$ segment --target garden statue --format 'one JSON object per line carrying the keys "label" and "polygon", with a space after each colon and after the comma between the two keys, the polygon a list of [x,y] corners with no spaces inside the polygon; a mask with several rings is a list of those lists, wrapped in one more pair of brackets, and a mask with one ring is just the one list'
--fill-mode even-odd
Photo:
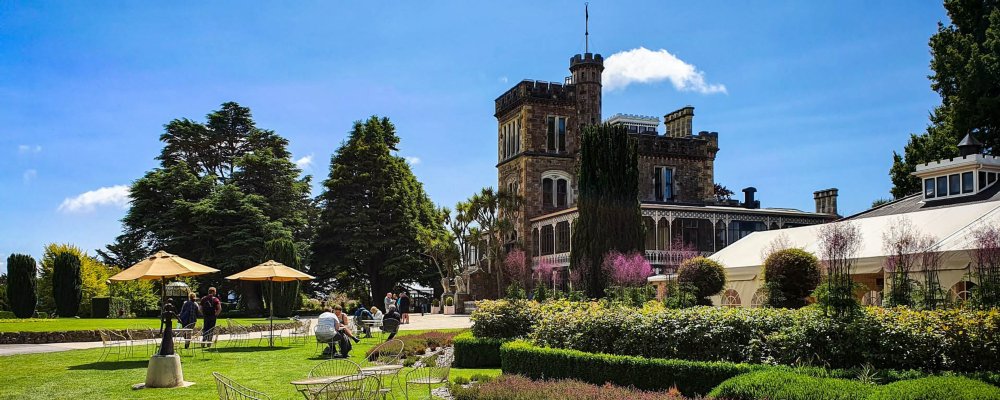
{"label": "garden statue", "polygon": [[441,279],[441,285],[445,294],[452,293],[450,280],[446,277],[442,278]]}
{"label": "garden statue", "polygon": [[455,293],[467,293],[468,289],[464,286],[466,285],[465,279],[466,280],[463,276],[460,275],[455,277]]}
{"label": "garden statue", "polygon": [[165,356],[174,354],[174,349],[172,329],[172,319],[176,317],[173,305],[168,302],[164,305],[163,313],[161,315],[161,325],[163,329],[162,339],[158,355]]}

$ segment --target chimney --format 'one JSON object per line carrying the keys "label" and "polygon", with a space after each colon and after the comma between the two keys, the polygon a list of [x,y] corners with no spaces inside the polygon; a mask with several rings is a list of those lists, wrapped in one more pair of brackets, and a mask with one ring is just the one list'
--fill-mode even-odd
{"label": "chimney", "polygon": [[664,116],[664,122],[666,131],[664,135],[671,137],[688,137],[692,136],[693,128],[694,107],[690,106],[685,106],[685,107],[672,112]]}
{"label": "chimney", "polygon": [[754,209],[760,208],[760,202],[757,200],[755,200],[755,193],[757,189],[753,187],[748,187],[741,190],[744,194],[744,201],[743,205],[745,208]]}
{"label": "chimney", "polygon": [[815,191],[814,194],[816,213],[834,215],[838,215],[837,208],[838,188],[831,188],[829,189]]}

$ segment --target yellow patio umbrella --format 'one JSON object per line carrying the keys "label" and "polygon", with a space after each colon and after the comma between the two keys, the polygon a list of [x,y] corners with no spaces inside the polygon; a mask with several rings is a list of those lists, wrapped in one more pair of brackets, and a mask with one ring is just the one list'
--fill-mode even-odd
{"label": "yellow patio umbrella", "polygon": [[270,334],[269,345],[273,347],[273,282],[284,282],[312,280],[314,277],[280,263],[273,260],[269,260],[261,264],[225,278],[231,280],[256,281],[268,281],[269,289],[269,310]]}
{"label": "yellow patio umbrella", "polygon": [[155,280],[160,280],[163,284],[161,292],[161,306],[165,303],[166,279],[202,275],[218,272],[218,270],[161,250],[149,257],[109,278],[112,281]]}

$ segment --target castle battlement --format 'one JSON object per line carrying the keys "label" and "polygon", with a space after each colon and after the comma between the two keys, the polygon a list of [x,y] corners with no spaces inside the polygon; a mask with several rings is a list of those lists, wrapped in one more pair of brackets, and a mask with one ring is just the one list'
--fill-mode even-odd
{"label": "castle battlement", "polygon": [[579,64],[603,64],[603,58],[601,54],[587,53],[581,54],[577,54],[573,56],[570,60],[570,69]]}
{"label": "castle battlement", "polygon": [[520,82],[496,99],[495,104],[496,116],[515,106],[525,99],[530,98],[567,101],[573,101],[575,93],[571,85],[565,85],[561,83],[537,80],[526,80]]}
{"label": "castle battlement", "polygon": [[925,163],[917,165],[914,174],[915,175],[925,172],[976,164],[983,166],[1000,167],[1000,157],[980,154],[971,154],[962,156]]}

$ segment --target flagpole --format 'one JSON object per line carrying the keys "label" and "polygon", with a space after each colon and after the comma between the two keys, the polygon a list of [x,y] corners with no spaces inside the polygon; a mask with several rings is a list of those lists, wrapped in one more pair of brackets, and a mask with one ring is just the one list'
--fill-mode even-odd
{"label": "flagpole", "polygon": [[589,53],[589,3],[585,1],[585,53]]}

